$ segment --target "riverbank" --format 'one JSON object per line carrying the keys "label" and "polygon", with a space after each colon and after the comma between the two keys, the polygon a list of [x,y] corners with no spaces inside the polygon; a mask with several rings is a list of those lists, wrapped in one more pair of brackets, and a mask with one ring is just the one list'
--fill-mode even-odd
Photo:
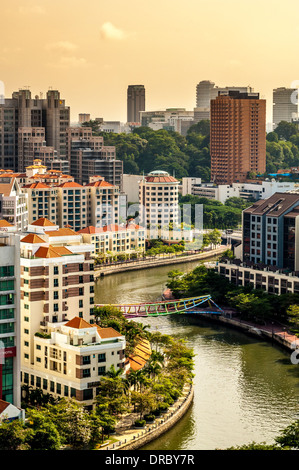
{"label": "riverbank", "polygon": [[130,423],[125,428],[113,435],[115,442],[111,444],[109,443],[102,445],[99,450],[135,450],[140,448],[153,441],[172,428],[185,414],[191,405],[194,397],[194,389],[192,384],[184,387],[182,396],[160,417],[156,419],[154,423],[148,423],[143,429],[137,428],[133,429]]}
{"label": "riverbank", "polygon": [[142,261],[124,262],[120,264],[108,265],[97,267],[95,265],[94,276],[96,278],[112,274],[116,274],[128,271],[133,271],[138,270],[155,268],[160,266],[164,266],[183,263],[213,258],[214,257],[220,255],[230,247],[222,245],[216,249],[194,254],[184,255],[176,255],[169,257],[150,258]]}
{"label": "riverbank", "polygon": [[299,338],[296,336],[288,332],[286,327],[279,324],[273,322],[263,325],[258,325],[254,323],[242,320],[240,317],[236,316],[232,319],[230,314],[226,314],[230,316],[225,316],[221,315],[216,318],[210,315],[206,314],[202,314],[201,317],[205,318],[209,321],[220,323],[230,326],[243,331],[253,336],[263,338],[269,341],[274,342],[290,352],[295,350],[297,347],[299,350]]}

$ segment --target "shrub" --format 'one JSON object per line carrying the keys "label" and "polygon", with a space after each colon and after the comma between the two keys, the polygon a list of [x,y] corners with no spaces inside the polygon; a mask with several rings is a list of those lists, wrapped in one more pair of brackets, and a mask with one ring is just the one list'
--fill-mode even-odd
{"label": "shrub", "polygon": [[135,427],[144,427],[144,426],[146,423],[146,421],[144,420],[136,420],[134,424],[135,424]]}

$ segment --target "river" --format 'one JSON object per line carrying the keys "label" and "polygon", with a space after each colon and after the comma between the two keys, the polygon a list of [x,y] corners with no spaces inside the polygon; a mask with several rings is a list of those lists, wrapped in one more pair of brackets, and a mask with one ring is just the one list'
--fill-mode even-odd
{"label": "river", "polygon": [[[150,324],[152,330],[183,337],[194,350],[195,355],[194,401],[188,412],[173,429],[143,448],[143,450],[206,450],[221,449],[252,442],[261,442],[272,443],[281,430],[299,417],[299,370],[297,365],[291,365],[290,354],[269,343],[246,335],[241,332],[203,319],[198,316],[179,315],[139,319],[146,324]],[[97,279],[96,284],[96,303],[126,303],[152,301],[160,298],[165,286],[168,271],[172,269],[188,271],[197,266],[198,262],[117,274]]]}

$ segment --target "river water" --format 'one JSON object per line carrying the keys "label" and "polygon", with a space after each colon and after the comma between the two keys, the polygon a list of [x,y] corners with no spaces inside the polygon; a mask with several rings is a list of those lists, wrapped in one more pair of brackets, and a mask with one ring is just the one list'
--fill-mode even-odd
{"label": "river water", "polygon": [[[252,442],[261,442],[272,443],[281,430],[299,417],[299,366],[290,364],[290,354],[267,342],[248,336],[243,333],[193,315],[168,316],[138,319],[146,324],[150,324],[152,330],[185,338],[196,354],[195,359],[194,380],[195,390],[193,403],[187,413],[173,429],[143,448],[143,450],[204,450],[223,449]],[[96,283],[96,303],[127,303],[153,301],[160,298],[167,281],[167,274],[172,268],[187,272],[197,266],[199,262],[193,262],[167,267],[160,267],[146,270],[116,274],[98,279]]]}

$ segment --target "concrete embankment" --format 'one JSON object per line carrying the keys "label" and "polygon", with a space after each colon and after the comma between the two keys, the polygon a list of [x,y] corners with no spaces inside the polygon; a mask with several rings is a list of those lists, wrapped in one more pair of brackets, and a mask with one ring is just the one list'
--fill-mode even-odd
{"label": "concrete embankment", "polygon": [[194,389],[193,385],[186,385],[184,388],[183,396],[179,398],[175,404],[160,418],[159,418],[153,423],[149,424],[148,423],[144,429],[131,429],[120,435],[114,436],[119,439],[119,440],[113,444],[100,448],[100,450],[133,450],[138,449],[153,441],[172,428],[186,413],[192,403],[194,396]]}
{"label": "concrete embankment", "polygon": [[276,325],[269,324],[267,325],[259,325],[241,320],[240,318],[230,318],[226,316],[220,315],[216,318],[211,315],[207,314],[203,314],[200,316],[207,319],[210,321],[221,323],[229,326],[243,331],[248,334],[253,336],[262,338],[268,341],[275,343],[280,346],[289,351],[294,351],[296,342],[298,350],[299,348],[299,338],[287,332],[285,327],[276,324]]}
{"label": "concrete embankment", "polygon": [[169,258],[156,258],[138,262],[139,261],[119,264],[96,267],[94,273],[95,278],[102,276],[124,272],[138,270],[155,268],[156,267],[190,262],[200,260],[209,259],[222,254],[223,252],[227,250],[228,246],[221,246],[214,250],[207,251],[200,253],[192,254],[185,256],[176,256]]}

